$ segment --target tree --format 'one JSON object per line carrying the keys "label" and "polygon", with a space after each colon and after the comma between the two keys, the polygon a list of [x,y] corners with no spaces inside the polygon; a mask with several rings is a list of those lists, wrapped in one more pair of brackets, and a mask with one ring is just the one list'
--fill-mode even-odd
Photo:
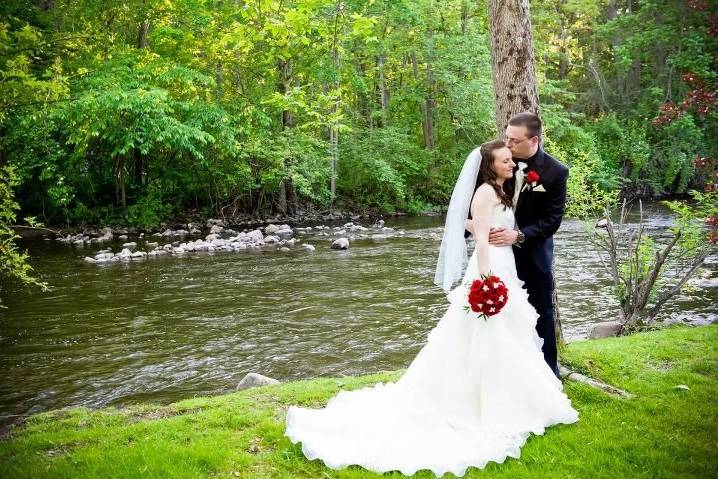
{"label": "tree", "polygon": [[517,113],[525,111],[539,112],[534,49],[531,28],[531,21],[528,0],[488,0],[490,41],[492,64],[492,75],[495,95],[497,132],[502,138],[509,118]]}

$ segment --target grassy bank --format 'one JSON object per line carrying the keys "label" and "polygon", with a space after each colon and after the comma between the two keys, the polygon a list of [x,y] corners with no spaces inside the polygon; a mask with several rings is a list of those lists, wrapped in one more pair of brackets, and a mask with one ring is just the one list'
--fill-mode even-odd
{"label": "grassy bank", "polygon": [[[190,399],[166,406],[146,405],[124,409],[85,410],[80,408],[35,415],[0,443],[0,478],[86,477],[112,478],[159,477],[187,478],[206,477],[279,478],[380,477],[356,467],[337,472],[326,468],[318,461],[306,461],[299,448],[283,437],[285,408],[292,403],[320,407],[341,388],[351,389],[399,377],[399,372],[354,378],[321,379],[260,388],[223,396]],[[571,381],[565,383],[565,390],[582,416],[579,424],[553,427],[542,437],[530,437],[519,460],[510,459],[503,465],[491,464],[484,470],[470,469],[466,477],[559,477],[563,478],[630,477],[664,478],[687,477],[715,477],[718,466],[718,325],[695,328],[671,328],[628,337],[572,343],[562,358],[570,367],[636,394],[633,400],[620,399]],[[414,477],[434,477],[424,470]]]}

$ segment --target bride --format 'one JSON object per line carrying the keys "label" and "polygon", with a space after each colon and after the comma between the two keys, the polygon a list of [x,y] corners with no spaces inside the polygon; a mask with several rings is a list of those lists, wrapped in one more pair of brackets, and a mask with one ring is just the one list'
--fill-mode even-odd
{"label": "bride", "polygon": [[[428,337],[428,341],[398,381],[352,391],[341,391],[320,410],[291,406],[287,413],[285,434],[294,443],[301,442],[304,455],[310,459],[321,459],[329,468],[338,469],[354,464],[379,473],[397,470],[408,476],[427,468],[440,477],[447,471],[462,477],[470,466],[482,468],[490,461],[501,463],[508,457],[519,458],[521,448],[530,434],[542,434],[548,425],[578,422],[578,415],[562,390],[562,384],[544,360],[535,327],[538,316],[518,278],[511,246],[497,247],[488,244],[489,227],[515,228],[511,195],[503,189],[513,183],[514,165],[510,151],[502,141],[496,140],[481,145],[468,156],[453,192],[447,216],[434,282],[448,292],[468,261],[463,229],[470,209],[476,245],[461,283],[448,293],[449,308]],[[466,309],[468,286],[472,281],[489,272],[500,277],[508,288],[508,301],[500,313],[485,319]]]}

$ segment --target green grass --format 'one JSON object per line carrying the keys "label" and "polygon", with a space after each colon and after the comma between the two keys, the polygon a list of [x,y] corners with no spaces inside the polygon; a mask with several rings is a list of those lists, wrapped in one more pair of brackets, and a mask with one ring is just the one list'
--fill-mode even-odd
{"label": "green grass", "polygon": [[[78,408],[35,415],[0,442],[0,477],[5,478],[137,478],[165,477],[180,478],[217,477],[266,478],[349,478],[380,477],[355,466],[338,472],[324,467],[321,462],[305,460],[299,447],[283,436],[285,409],[289,405],[321,406],[341,388],[352,389],[400,377],[398,372],[356,378],[320,379],[260,388],[222,396],[186,400],[166,406],[146,405],[122,409],[89,410]],[[635,399],[620,399],[570,380],[564,388],[582,417],[577,424],[551,427],[544,436],[531,436],[518,459],[510,459],[502,465],[491,463],[485,470],[470,469],[465,477],[546,478],[591,478],[644,477],[648,478],[717,477],[718,469],[718,325],[693,328],[670,328],[627,337],[571,343],[561,358],[570,367],[635,394]],[[415,477],[432,478],[432,474],[421,470]],[[676,388],[679,384],[688,386],[688,390]],[[384,476],[401,477],[398,472]]]}

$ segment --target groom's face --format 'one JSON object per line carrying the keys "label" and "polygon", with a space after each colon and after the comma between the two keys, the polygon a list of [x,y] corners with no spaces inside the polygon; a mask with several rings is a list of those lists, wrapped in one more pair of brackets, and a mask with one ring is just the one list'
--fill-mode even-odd
{"label": "groom's face", "polygon": [[526,159],[530,158],[536,153],[538,146],[538,137],[530,135],[526,126],[522,125],[508,125],[506,129],[506,146],[510,149],[514,159]]}

